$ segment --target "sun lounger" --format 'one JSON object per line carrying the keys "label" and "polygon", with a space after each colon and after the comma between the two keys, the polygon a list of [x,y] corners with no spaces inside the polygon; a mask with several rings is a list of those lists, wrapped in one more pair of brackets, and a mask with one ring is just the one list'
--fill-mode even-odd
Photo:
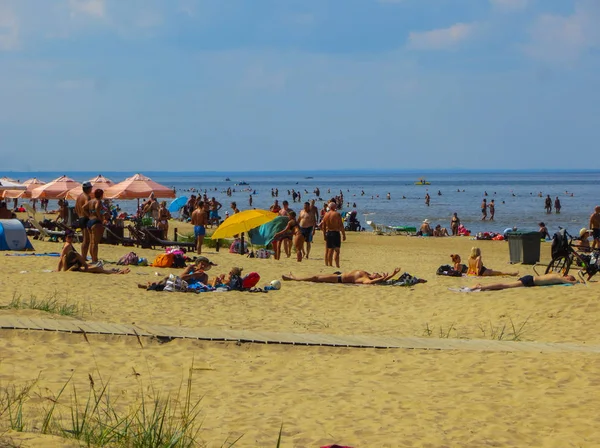
{"label": "sun lounger", "polygon": [[387,229],[385,225],[377,224],[373,221],[366,221],[367,224],[373,229],[373,233],[380,235],[384,234],[389,233],[389,229]]}
{"label": "sun lounger", "polygon": [[157,237],[150,232],[143,229],[139,229],[146,237],[146,241],[149,241],[152,246],[160,246],[164,247],[173,246],[177,246],[186,248],[191,249],[196,249],[196,243],[194,242],[174,241],[164,240]]}
{"label": "sun lounger", "polygon": [[62,239],[65,235],[65,231],[55,231],[49,230],[41,226],[39,222],[34,219],[28,218],[28,220],[33,227],[38,231],[38,240],[42,240],[46,238],[53,240],[57,240],[60,236]]}
{"label": "sun lounger", "polygon": [[80,242],[84,239],[82,233],[78,232],[77,232],[71,227],[62,222],[58,221],[56,221],[56,225],[60,228],[65,232],[69,231],[72,232],[76,241]]}
{"label": "sun lounger", "polygon": [[116,241],[124,246],[134,246],[137,242],[138,241],[134,238],[129,238],[120,236],[113,232],[109,227],[105,227],[105,232],[110,236],[113,241]]}

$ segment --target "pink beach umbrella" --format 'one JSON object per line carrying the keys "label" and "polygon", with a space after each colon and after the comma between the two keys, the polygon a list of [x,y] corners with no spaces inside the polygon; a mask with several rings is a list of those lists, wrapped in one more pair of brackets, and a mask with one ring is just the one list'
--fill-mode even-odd
{"label": "pink beach umbrella", "polygon": [[4,191],[3,197],[9,199],[7,198],[14,199],[26,199],[31,198],[32,191],[36,188],[46,183],[34,177],[22,183],[26,186],[26,190],[10,190]]}
{"label": "pink beach umbrella", "polygon": [[51,199],[63,199],[69,191],[81,185],[81,184],[70,178],[64,175],[46,184],[39,186],[31,191],[31,198],[36,199],[42,198]]}
{"label": "pink beach umbrella", "polygon": [[160,184],[141,174],[137,174],[119,183],[112,186],[105,191],[105,197],[109,199],[136,199],[147,198],[152,194],[158,198],[175,198],[176,194],[171,188]]}
{"label": "pink beach umbrella", "polygon": [[[88,181],[92,183],[92,194],[96,189],[101,189],[105,191],[109,188],[114,185],[113,181],[101,175],[99,175]],[[78,186],[67,193],[66,197],[67,199],[76,200],[82,193],[82,186]]]}

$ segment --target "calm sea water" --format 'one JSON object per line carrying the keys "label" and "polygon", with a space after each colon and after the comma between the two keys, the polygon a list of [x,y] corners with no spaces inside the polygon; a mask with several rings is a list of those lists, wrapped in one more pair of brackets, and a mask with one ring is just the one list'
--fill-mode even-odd
{"label": "calm sea water", "polygon": [[[526,230],[537,230],[539,221],[544,221],[552,234],[561,225],[574,234],[587,225],[594,206],[599,204],[600,171],[560,172],[355,172],[315,172],[182,173],[166,172],[145,173],[155,181],[176,188],[178,195],[188,196],[191,188],[206,190],[209,197],[215,196],[227,210],[231,201],[236,201],[241,210],[249,208],[248,199],[252,192],[254,208],[268,208],[272,203],[271,188],[279,188],[279,202],[287,198],[292,209],[299,210],[302,204],[294,204],[286,192],[293,189],[302,193],[302,201],[315,198],[313,191],[318,187],[324,200],[342,191],[347,203],[343,212],[356,209],[362,225],[368,219],[382,224],[419,226],[425,217],[435,224],[439,223],[448,228],[452,213],[456,212],[465,226],[473,232],[486,231],[500,232],[511,225]],[[65,173],[80,182],[97,175],[89,172],[55,173],[38,172],[20,173],[0,173],[21,180],[35,176],[45,181],[49,181]],[[495,221],[481,221],[480,205],[486,191],[488,202],[494,198],[496,205]],[[545,214],[544,199],[548,193],[553,200],[558,196],[562,204],[561,214]],[[103,173],[117,183],[134,173],[109,173]],[[120,201],[119,205],[128,212],[135,209],[136,201]],[[422,176],[432,183],[427,186],[413,185]],[[430,206],[426,206],[424,198],[427,191],[431,197]],[[228,187],[236,190],[230,199],[225,193]],[[239,186],[240,181],[250,185]],[[392,200],[385,199],[388,192]],[[56,207],[53,200],[49,207]]]}

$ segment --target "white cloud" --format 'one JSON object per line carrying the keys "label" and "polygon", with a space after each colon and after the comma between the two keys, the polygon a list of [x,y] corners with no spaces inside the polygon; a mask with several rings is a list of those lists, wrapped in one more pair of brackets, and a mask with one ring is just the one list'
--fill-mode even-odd
{"label": "white cloud", "polygon": [[571,63],[577,61],[582,55],[591,50],[600,47],[600,28],[598,24],[600,20],[600,4],[590,1],[581,1],[576,4],[574,13],[568,16],[545,14],[537,18],[529,30],[531,39],[529,43],[524,46],[524,52],[532,58],[552,63]]}
{"label": "white cloud", "polygon": [[520,10],[525,9],[529,4],[531,0],[490,0],[495,9],[508,12]]}
{"label": "white cloud", "polygon": [[477,28],[477,24],[473,23],[469,24],[465,23],[457,23],[449,27],[422,32],[410,32],[408,44],[408,48],[419,50],[450,50],[455,48],[461,43],[467,40],[473,36]]}
{"label": "white cloud", "polygon": [[19,33],[20,29],[19,25],[19,21],[15,13],[8,5],[8,3],[4,3],[0,1],[0,51],[8,51],[17,49],[19,45]]}
{"label": "white cloud", "polygon": [[75,15],[79,13],[87,15],[98,18],[104,18],[106,10],[104,0],[70,0],[69,5],[71,10],[71,14]]}

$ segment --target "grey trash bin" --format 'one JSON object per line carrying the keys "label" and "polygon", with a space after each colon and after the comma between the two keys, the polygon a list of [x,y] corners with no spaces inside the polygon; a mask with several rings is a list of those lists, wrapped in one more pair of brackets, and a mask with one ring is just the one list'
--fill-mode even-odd
{"label": "grey trash bin", "polygon": [[511,263],[534,264],[540,260],[540,251],[542,234],[537,231],[513,231],[506,234],[509,245],[510,261]]}

